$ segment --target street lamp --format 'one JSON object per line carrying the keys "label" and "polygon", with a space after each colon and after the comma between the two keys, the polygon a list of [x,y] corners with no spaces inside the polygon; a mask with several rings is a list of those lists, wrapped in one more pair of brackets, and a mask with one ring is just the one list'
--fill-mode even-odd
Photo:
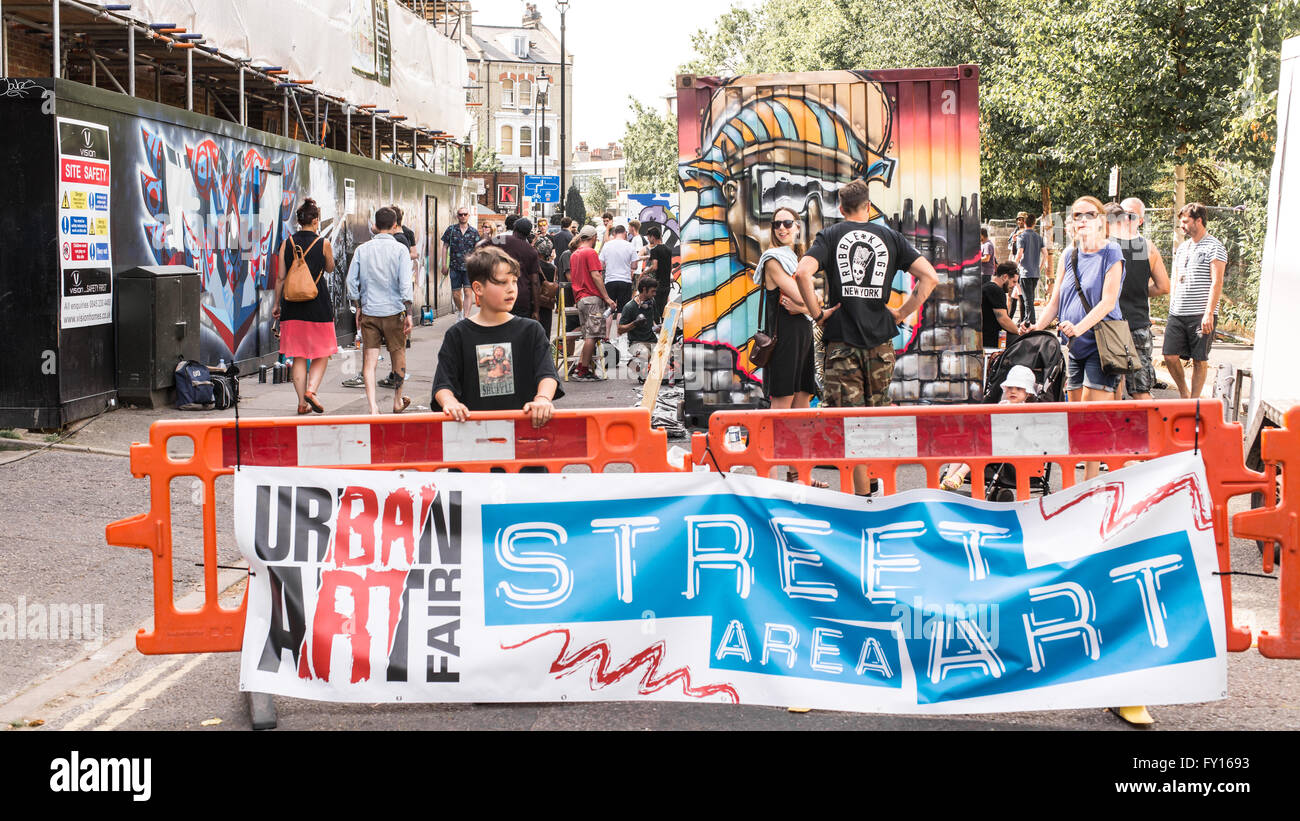
{"label": "street lamp", "polygon": [[566,136],[566,68],[565,27],[566,15],[569,5],[569,0],[557,0],[556,6],[561,15],[561,50],[560,77],[561,95],[560,118],[560,140],[559,144],[561,169],[560,178],[559,211],[563,217],[567,192],[565,185],[565,176],[567,155]]}
{"label": "street lamp", "polygon": [[540,111],[540,127],[536,132],[539,146],[540,162],[540,174],[545,175],[545,150],[549,141],[542,142],[542,132],[545,128],[545,111],[548,100],[548,91],[551,78],[543,68],[536,80],[536,88],[540,99],[537,107]]}

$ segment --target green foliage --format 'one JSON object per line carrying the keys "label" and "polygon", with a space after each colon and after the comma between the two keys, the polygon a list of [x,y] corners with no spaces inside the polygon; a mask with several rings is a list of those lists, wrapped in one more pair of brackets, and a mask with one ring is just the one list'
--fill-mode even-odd
{"label": "green foliage", "polygon": [[[579,225],[585,224],[587,217],[587,211],[581,195],[576,185],[571,184],[566,195],[564,213],[571,218]],[[576,235],[577,231],[572,232]]]}
{"label": "green foliage", "polygon": [[595,175],[591,180],[587,192],[582,198],[589,214],[598,215],[607,210],[612,195],[603,178]]}
{"label": "green foliage", "polygon": [[473,162],[469,171],[480,172],[493,172],[503,170],[504,166],[496,151],[482,142],[478,142],[475,147],[473,154]]}
{"label": "green foliage", "polygon": [[648,193],[676,191],[678,181],[676,173],[677,157],[676,123],[667,113],[661,114],[633,98],[629,103],[635,118],[628,123],[622,141],[626,167],[626,185],[630,191]]}
{"label": "green foliage", "polygon": [[1188,169],[1187,200],[1244,208],[1240,223],[1240,275],[1226,285],[1224,309],[1239,313],[1240,325],[1251,326],[1265,221],[1268,175],[1276,145],[1276,113],[1281,41],[1300,32],[1300,2],[1289,0],[1045,0],[1030,4],[1001,0],[766,0],[753,8],[734,8],[691,38],[698,56],[682,72],[723,75],[861,68],[877,69],[974,63],[980,65],[981,199],[985,218],[1008,216],[1021,209],[1039,213],[1045,195],[1058,212],[1079,196],[1104,194],[1111,165],[1121,167],[1121,195],[1142,197],[1150,207],[1169,207],[1173,200],[1173,167],[1183,163]]}

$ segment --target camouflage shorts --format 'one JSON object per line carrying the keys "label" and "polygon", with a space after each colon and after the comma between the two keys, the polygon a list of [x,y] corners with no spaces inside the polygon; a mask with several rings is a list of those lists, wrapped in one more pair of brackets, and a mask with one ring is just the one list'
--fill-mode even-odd
{"label": "camouflage shorts", "polygon": [[824,371],[824,403],[830,407],[885,406],[889,404],[888,393],[895,361],[894,344],[890,341],[869,349],[853,347],[841,342],[830,342],[826,344]]}
{"label": "camouflage shorts", "polygon": [[1130,397],[1138,393],[1150,393],[1155,385],[1156,379],[1152,361],[1153,345],[1151,327],[1145,328],[1131,328],[1131,335],[1138,354],[1141,366],[1138,370],[1125,376],[1125,390]]}

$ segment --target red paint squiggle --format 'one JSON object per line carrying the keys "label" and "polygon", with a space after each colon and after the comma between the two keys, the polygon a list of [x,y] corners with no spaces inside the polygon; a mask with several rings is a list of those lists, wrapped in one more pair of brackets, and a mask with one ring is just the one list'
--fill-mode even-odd
{"label": "red paint squiggle", "polygon": [[1046,497],[1040,498],[1039,504],[1044,520],[1049,520],[1092,496],[1104,494],[1109,495],[1109,507],[1099,529],[1101,538],[1105,539],[1128,526],[1152,507],[1184,490],[1188,491],[1191,497],[1195,527],[1199,530],[1207,530],[1213,527],[1212,517],[1201,486],[1194,474],[1188,474],[1163,485],[1128,509],[1121,510],[1124,500],[1124,482],[1109,482],[1101,484],[1065,503],[1058,509],[1049,513],[1046,508]]}
{"label": "red paint squiggle", "polygon": [[612,670],[609,669],[611,652],[607,641],[597,641],[566,657],[571,639],[569,631],[561,627],[538,634],[513,645],[501,644],[502,649],[515,649],[548,635],[562,635],[564,642],[554,662],[550,664],[549,672],[559,677],[574,672],[578,666],[590,660],[595,662],[591,669],[591,690],[595,691],[623,679],[638,668],[645,666],[638,688],[639,694],[650,695],[680,681],[683,694],[695,698],[704,698],[712,695],[723,694],[734,704],[740,704],[739,696],[731,684],[715,684],[692,687],[689,667],[674,670],[661,677],[655,678],[665,653],[664,641],[657,642],[633,656],[625,663]]}

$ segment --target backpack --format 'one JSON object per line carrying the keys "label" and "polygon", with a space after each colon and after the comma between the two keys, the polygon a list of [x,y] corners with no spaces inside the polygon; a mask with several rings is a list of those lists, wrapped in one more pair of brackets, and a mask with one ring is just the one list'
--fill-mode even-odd
{"label": "backpack", "polygon": [[216,410],[226,410],[237,404],[239,399],[238,367],[232,364],[227,366],[223,372],[213,372],[210,377],[213,384],[213,393]]}
{"label": "backpack", "polygon": [[207,366],[197,361],[190,360],[179,362],[175,370],[174,379],[176,391],[176,409],[186,409],[192,406],[206,406],[214,403],[214,391],[211,372]]}
{"label": "backpack", "polygon": [[291,302],[304,302],[314,300],[318,293],[317,283],[320,276],[314,277],[304,256],[323,238],[319,235],[305,251],[300,248],[290,238],[289,242],[294,252],[294,258],[286,275],[282,298]]}

